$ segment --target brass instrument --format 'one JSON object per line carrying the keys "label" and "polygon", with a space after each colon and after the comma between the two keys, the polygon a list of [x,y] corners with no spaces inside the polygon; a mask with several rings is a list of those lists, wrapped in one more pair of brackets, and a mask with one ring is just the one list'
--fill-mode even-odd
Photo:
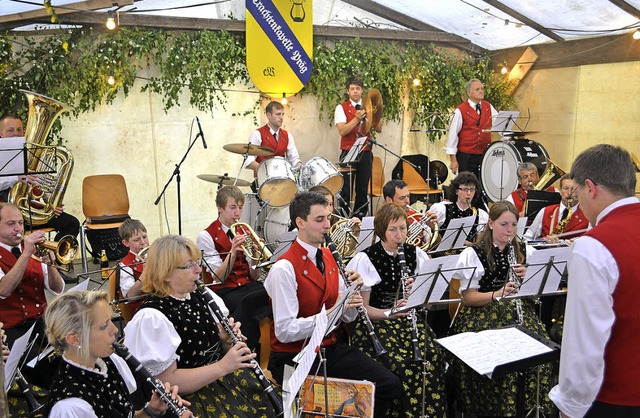
{"label": "brass instrument", "polygon": [[148,247],[145,247],[137,254],[136,255],[138,259],[142,261],[146,261],[146,257],[147,257],[150,246],[146,246]]}
{"label": "brass instrument", "polygon": [[374,87],[362,96],[362,107],[366,112],[366,116],[364,123],[363,132],[368,133],[373,130],[381,134],[382,130],[382,123],[383,103],[382,96],[379,90]]}
{"label": "brass instrument", "polygon": [[544,171],[539,180],[533,188],[535,190],[545,190],[561,177],[565,175],[566,173],[554,163],[551,160],[547,159],[547,165]]}
{"label": "brass instrument", "polygon": [[[439,237],[438,230],[438,225],[437,220],[434,224],[434,229],[432,230],[427,223],[425,213],[419,213],[419,212],[409,216],[409,227],[408,229],[406,243],[420,248],[424,251],[427,251],[433,247],[434,247]],[[414,210],[414,209],[407,205],[408,208]]]}
{"label": "brass instrument", "polygon": [[553,234],[553,235],[557,235],[563,233],[568,223],[571,219],[573,211],[572,203],[572,199],[568,199],[568,212],[566,217],[558,223],[554,229]]}
{"label": "brass instrument", "polygon": [[249,224],[242,222],[236,222],[230,226],[230,230],[233,235],[242,234],[246,235],[246,239],[243,245],[243,250],[247,258],[248,258],[258,263],[268,262],[272,255],[271,251],[267,247],[261,240]]}
{"label": "brass instrument", "polygon": [[51,98],[24,90],[20,90],[26,95],[29,104],[28,117],[25,133],[26,148],[29,157],[28,162],[28,172],[35,173],[45,173],[57,168],[57,173],[38,174],[38,185],[29,184],[22,182],[16,183],[12,188],[9,195],[9,201],[16,204],[20,209],[25,219],[32,225],[43,225],[53,218],[55,209],[61,205],[73,167],[73,158],[71,154],[66,148],[59,146],[48,146],[44,145],[47,136],[54,122],[61,113],[68,111],[71,107]]}
{"label": "brass instrument", "polygon": [[343,258],[350,258],[354,256],[359,242],[359,231],[355,231],[356,223],[349,219],[344,218],[332,213],[331,216],[340,219],[329,228],[329,235],[336,246],[339,254]]}
{"label": "brass instrument", "polygon": [[[77,253],[79,245],[76,238],[71,235],[67,235],[58,241],[45,241],[35,244],[35,250],[31,257],[40,262],[48,256],[48,251],[53,251],[56,258],[56,264],[44,262],[45,264],[50,265],[58,269],[66,272],[70,271],[70,266]],[[17,238],[22,238],[22,234],[17,234]]]}

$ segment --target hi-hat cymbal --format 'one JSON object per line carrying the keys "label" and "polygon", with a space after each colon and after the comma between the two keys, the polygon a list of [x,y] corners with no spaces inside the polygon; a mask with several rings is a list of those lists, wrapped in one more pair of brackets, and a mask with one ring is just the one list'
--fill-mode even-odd
{"label": "hi-hat cymbal", "polygon": [[232,144],[227,144],[223,146],[224,149],[233,153],[240,154],[246,154],[254,156],[268,156],[274,154],[275,150],[267,147],[251,144],[237,143]]}
{"label": "hi-hat cymbal", "polygon": [[251,183],[245,180],[233,178],[225,175],[205,174],[200,174],[196,176],[199,177],[198,178],[208,182],[217,183],[223,185],[235,185],[239,187],[248,187]]}
{"label": "hi-hat cymbal", "polygon": [[434,161],[430,161],[429,166],[430,175],[429,186],[433,189],[440,189],[440,185],[445,181],[448,176],[448,169],[446,165],[441,161],[437,160],[432,160]]}

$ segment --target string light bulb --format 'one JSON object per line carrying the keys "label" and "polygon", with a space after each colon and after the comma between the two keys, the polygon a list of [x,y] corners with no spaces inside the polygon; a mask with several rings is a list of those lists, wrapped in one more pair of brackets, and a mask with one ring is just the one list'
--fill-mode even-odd
{"label": "string light bulb", "polygon": [[419,78],[418,79],[417,77],[413,79],[413,85],[416,87],[420,86],[421,82]]}
{"label": "string light bulb", "polygon": [[501,68],[501,73],[503,74],[507,74],[508,70],[507,66],[506,65]]}
{"label": "string light bulb", "polygon": [[110,74],[107,79],[107,83],[111,86],[113,86],[115,85],[115,81],[114,72],[115,71],[111,70]]}
{"label": "string light bulb", "polygon": [[283,93],[282,95],[281,104],[285,105],[289,102],[288,101],[286,97],[286,93]]}
{"label": "string light bulb", "polygon": [[106,24],[107,29],[112,30],[113,30],[116,28],[116,24],[113,11],[109,10],[111,11],[108,11],[108,15],[107,19]]}
{"label": "string light bulb", "polygon": [[636,29],[633,33],[632,37],[636,40],[640,39],[640,29]]}

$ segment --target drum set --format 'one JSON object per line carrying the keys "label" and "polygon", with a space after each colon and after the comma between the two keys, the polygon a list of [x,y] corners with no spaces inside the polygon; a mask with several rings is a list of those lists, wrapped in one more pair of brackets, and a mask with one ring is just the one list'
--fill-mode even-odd
{"label": "drum set", "polygon": [[[342,188],[343,178],[339,170],[333,163],[322,157],[314,157],[301,166],[293,167],[285,158],[278,156],[273,156],[261,162],[256,170],[255,187],[255,193],[245,193],[245,201],[241,221],[250,225],[272,250],[276,247],[281,236],[290,229],[289,205],[298,191],[305,191],[315,186],[322,185],[331,191],[334,196]],[[256,156],[270,156],[274,153],[273,149],[259,145],[247,144],[227,144],[222,147],[231,153]],[[248,187],[253,184],[245,180],[224,175],[200,174],[197,178],[222,185],[234,185],[240,187]]]}

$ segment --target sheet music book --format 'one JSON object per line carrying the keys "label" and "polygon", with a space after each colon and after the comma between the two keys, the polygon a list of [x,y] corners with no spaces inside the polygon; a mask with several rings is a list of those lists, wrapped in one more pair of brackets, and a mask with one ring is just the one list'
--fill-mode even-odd
{"label": "sheet music book", "polygon": [[496,132],[502,133],[506,131],[513,131],[516,124],[516,121],[520,113],[519,111],[499,111],[498,114],[493,117],[493,121],[491,131]]}
{"label": "sheet music book", "polygon": [[374,239],[375,237],[373,225],[374,217],[368,216],[363,218],[361,223],[359,237],[359,241],[355,251],[356,254],[363,251],[374,243]]}
{"label": "sheet music book", "polygon": [[2,138],[2,147],[0,150],[0,177],[24,175],[26,170],[24,150],[25,144],[25,137],[11,137],[9,138]]}
{"label": "sheet music book", "polygon": [[[452,219],[445,231],[444,235],[437,248],[431,252],[440,252],[464,247],[464,242],[469,234],[474,224],[476,217],[472,215],[467,217]],[[458,235],[458,232],[461,228],[462,230]]]}
{"label": "sheet music book", "polygon": [[9,390],[13,382],[19,366],[20,360],[29,347],[29,342],[35,326],[35,322],[31,328],[15,341],[11,348],[9,356],[5,364],[4,371],[4,388],[5,392]]}
{"label": "sheet music book", "polygon": [[366,142],[369,138],[365,136],[360,136],[362,137],[358,137],[354,143],[340,163],[344,164],[356,162],[359,160],[361,152],[366,146]]}
{"label": "sheet music book", "polygon": [[540,288],[541,282],[544,277],[550,258],[553,257],[553,267],[550,269],[542,294],[557,292],[571,252],[571,247],[559,247],[534,251],[527,259],[528,266],[524,280],[518,292],[518,296],[529,296],[538,295]]}
{"label": "sheet music book", "polygon": [[[434,303],[439,301],[446,290],[454,274],[457,270],[456,267],[459,255],[448,256],[430,259],[423,265],[424,269],[414,279],[414,283],[406,305],[401,309],[402,311],[421,306],[425,303]],[[430,295],[428,294],[434,279],[436,282]]]}
{"label": "sheet music book", "polygon": [[504,328],[480,331],[475,333],[469,332],[438,339],[437,342],[478,373],[491,378],[497,367],[527,359],[536,356],[552,353],[558,346],[550,341],[542,341],[523,328],[514,326]]}

